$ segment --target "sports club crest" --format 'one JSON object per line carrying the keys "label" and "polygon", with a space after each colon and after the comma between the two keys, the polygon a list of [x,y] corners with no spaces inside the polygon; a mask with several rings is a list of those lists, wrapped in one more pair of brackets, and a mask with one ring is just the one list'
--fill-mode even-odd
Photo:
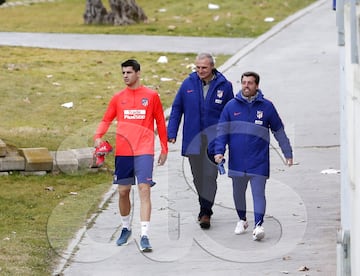
{"label": "sports club crest", "polygon": [[223,96],[224,91],[222,90],[217,90],[217,96],[218,98],[222,98]]}
{"label": "sports club crest", "polygon": [[257,113],[257,115],[256,115],[258,119],[261,119],[263,116],[263,111],[258,110]]}
{"label": "sports club crest", "polygon": [[149,103],[147,98],[142,98],[141,103],[143,106],[148,106],[148,102]]}

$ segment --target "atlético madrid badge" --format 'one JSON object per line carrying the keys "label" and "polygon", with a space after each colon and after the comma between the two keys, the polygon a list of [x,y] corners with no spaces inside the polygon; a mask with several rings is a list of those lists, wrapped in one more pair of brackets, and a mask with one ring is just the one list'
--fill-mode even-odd
{"label": "atl\u00e9tico madrid badge", "polygon": [[148,99],[147,98],[143,98],[141,101],[143,106],[148,106]]}

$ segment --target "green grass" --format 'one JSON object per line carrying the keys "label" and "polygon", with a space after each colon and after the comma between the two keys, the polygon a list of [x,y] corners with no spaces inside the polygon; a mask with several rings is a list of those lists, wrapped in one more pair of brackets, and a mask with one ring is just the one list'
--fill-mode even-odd
{"label": "green grass", "polygon": [[[168,54],[169,64],[155,63],[160,54],[144,53],[57,50],[15,47],[0,47],[0,138],[8,144],[18,147],[46,147],[52,150],[92,146],[92,135],[113,93],[123,87],[119,62],[129,58],[136,58],[141,62],[143,83],[158,90],[165,108],[169,107],[180,84],[190,71],[186,66],[193,62],[194,54]],[[57,259],[57,255],[91,214],[98,211],[97,206],[102,195],[110,186],[111,177],[109,173],[102,172],[98,174],[30,176],[22,176],[17,173],[0,177],[0,275],[50,275]],[[264,1],[229,0],[221,1],[221,10],[211,11],[206,8],[209,1],[172,1],[168,0],[158,1],[137,0],[137,4],[141,5],[149,18],[149,23],[123,27],[103,26],[88,26],[83,24],[82,17],[85,7],[85,0],[56,0],[55,2],[43,3],[7,8],[0,8],[0,31],[129,34],[247,37],[257,37],[285,17],[315,1],[307,0],[274,0]],[[74,101],[74,109],[61,108],[62,103]],[[218,67],[227,60],[229,56],[217,56]],[[274,23],[265,23],[263,19],[269,16],[276,18]],[[172,78],[171,82],[161,82],[160,77]],[[175,25],[176,29],[172,31],[167,30],[169,25]],[[107,161],[107,167],[113,167],[110,157]],[[163,13],[159,12],[159,8],[166,8],[167,12]],[[78,196],[70,196],[69,192],[77,192]],[[55,191],[45,190],[49,186],[54,187]],[[111,132],[106,138],[113,139]],[[218,20],[214,22],[214,16],[219,16]]]}
{"label": "green grass", "polygon": [[[89,215],[98,211],[100,195],[109,189],[111,176],[105,173],[89,174],[80,176],[58,175],[50,175],[41,177],[31,176],[22,176],[15,173],[8,177],[1,177],[0,208],[0,275],[49,275],[55,261],[68,241],[85,222]],[[54,191],[46,190],[50,186],[54,187]],[[77,192],[79,195],[70,195],[70,192]],[[60,208],[69,208],[70,212]],[[62,224],[56,224],[54,218]],[[57,226],[57,233],[53,230]]]}
{"label": "green grass", "polygon": [[[0,137],[7,143],[20,147],[46,147],[52,150],[57,150],[65,140],[74,136],[81,137],[86,136],[90,139],[82,142],[81,147],[93,146],[91,136],[101,118],[112,95],[123,87],[120,62],[128,58],[136,58],[142,63],[142,83],[159,91],[164,107],[169,107],[181,82],[190,72],[188,65],[193,62],[195,54],[167,54],[169,62],[165,64],[156,62],[160,54],[146,53],[139,53],[88,51],[75,51],[12,47],[0,47],[0,84],[1,98],[0,112],[3,119],[0,125]],[[226,61],[229,56],[220,56],[216,58],[219,65]],[[70,109],[60,106],[67,102],[74,102],[74,107]],[[160,81],[161,77],[169,78],[173,81]]]}
{"label": "green grass", "polygon": [[[37,32],[89,33],[116,34],[137,34],[160,35],[191,36],[256,37],[268,30],[277,23],[296,11],[316,1],[314,0],[228,0],[219,1],[220,9],[216,10],[207,9],[209,1],[201,0],[197,1],[189,0],[178,1],[164,0],[151,1],[145,0],[137,0],[138,5],[142,7],[148,18],[148,22],[129,26],[94,26],[84,25],[83,16],[86,0],[55,0],[50,2],[12,8],[0,9],[0,31]],[[273,17],[276,21],[269,23],[263,21],[267,17]],[[108,1],[102,1],[108,11]],[[176,26],[175,30],[169,30],[169,26]],[[159,9],[167,9],[160,13]]]}

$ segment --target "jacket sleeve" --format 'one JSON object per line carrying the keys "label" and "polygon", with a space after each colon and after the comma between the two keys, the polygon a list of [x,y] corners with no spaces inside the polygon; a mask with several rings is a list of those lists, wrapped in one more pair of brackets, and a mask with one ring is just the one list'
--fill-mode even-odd
{"label": "jacket sleeve", "polygon": [[161,145],[161,153],[168,153],[167,134],[166,124],[162,105],[158,93],[156,97],[155,95],[154,104],[154,117],[156,122],[157,130]]}
{"label": "jacket sleeve", "polygon": [[228,92],[226,96],[226,102],[227,102],[234,98],[234,95],[232,83],[229,80],[227,83],[227,90]]}
{"label": "jacket sleeve", "polygon": [[270,123],[270,127],[272,132],[280,147],[285,158],[292,158],[292,148],[290,144],[290,142],[286,134],[284,129],[284,125],[274,105],[272,104],[271,103],[272,113],[272,118]]}
{"label": "jacket sleeve", "polygon": [[224,154],[226,149],[226,145],[228,144],[229,130],[228,131],[229,125],[228,114],[226,108],[227,107],[225,107],[222,112],[217,126],[217,133],[215,141],[215,154]]}
{"label": "jacket sleeve", "polygon": [[274,132],[273,133],[273,134],[279,145],[285,158],[293,158],[292,149],[290,142],[285,132],[284,127],[281,127],[280,129]]}
{"label": "jacket sleeve", "polygon": [[168,131],[168,138],[171,139],[176,139],[179,127],[184,110],[183,109],[183,101],[181,93],[184,85],[182,85],[178,91],[173,102],[169,119],[167,131]]}
{"label": "jacket sleeve", "polygon": [[116,116],[116,99],[114,96],[111,100],[105,113],[95,132],[94,136],[94,140],[98,138],[101,138],[107,131],[110,126],[111,122],[113,121]]}

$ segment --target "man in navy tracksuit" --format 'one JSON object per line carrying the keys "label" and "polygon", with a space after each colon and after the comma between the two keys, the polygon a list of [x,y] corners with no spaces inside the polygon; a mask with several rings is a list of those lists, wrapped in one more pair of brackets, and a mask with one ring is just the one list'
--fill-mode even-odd
{"label": "man in navy tracksuit", "polygon": [[232,178],[233,188],[233,198],[239,219],[235,229],[235,234],[240,234],[244,232],[248,226],[246,215],[246,201],[245,194],[249,180],[253,197],[255,226],[253,232],[253,240],[261,240],[266,235],[262,226],[266,207],[265,188],[266,181],[269,177],[269,148],[270,140],[269,129],[271,131],[278,142],[288,166],[293,164],[292,149],[288,138],[284,130],[284,126],[272,102],[264,98],[263,94],[258,87],[260,79],[259,75],[254,72],[247,72],[242,75],[241,80],[242,90],[225,107],[221,115],[218,126],[218,131],[215,146],[215,162],[220,163],[223,158],[226,145],[228,145],[229,151],[229,169],[228,176]]}
{"label": "man in navy tracksuit", "polygon": [[195,62],[196,68],[196,72],[191,73],[183,82],[177,93],[173,103],[168,125],[168,142],[175,143],[182,116],[184,117],[183,126],[182,155],[188,157],[193,177],[194,184],[197,191],[200,208],[198,218],[201,228],[206,229],[210,228],[210,218],[213,213],[212,209],[217,189],[217,177],[218,173],[216,164],[214,160],[214,140],[216,133],[216,127],[221,113],[226,103],[234,97],[232,85],[220,72],[215,69],[215,65],[213,57],[207,53],[201,53],[196,58]]}

